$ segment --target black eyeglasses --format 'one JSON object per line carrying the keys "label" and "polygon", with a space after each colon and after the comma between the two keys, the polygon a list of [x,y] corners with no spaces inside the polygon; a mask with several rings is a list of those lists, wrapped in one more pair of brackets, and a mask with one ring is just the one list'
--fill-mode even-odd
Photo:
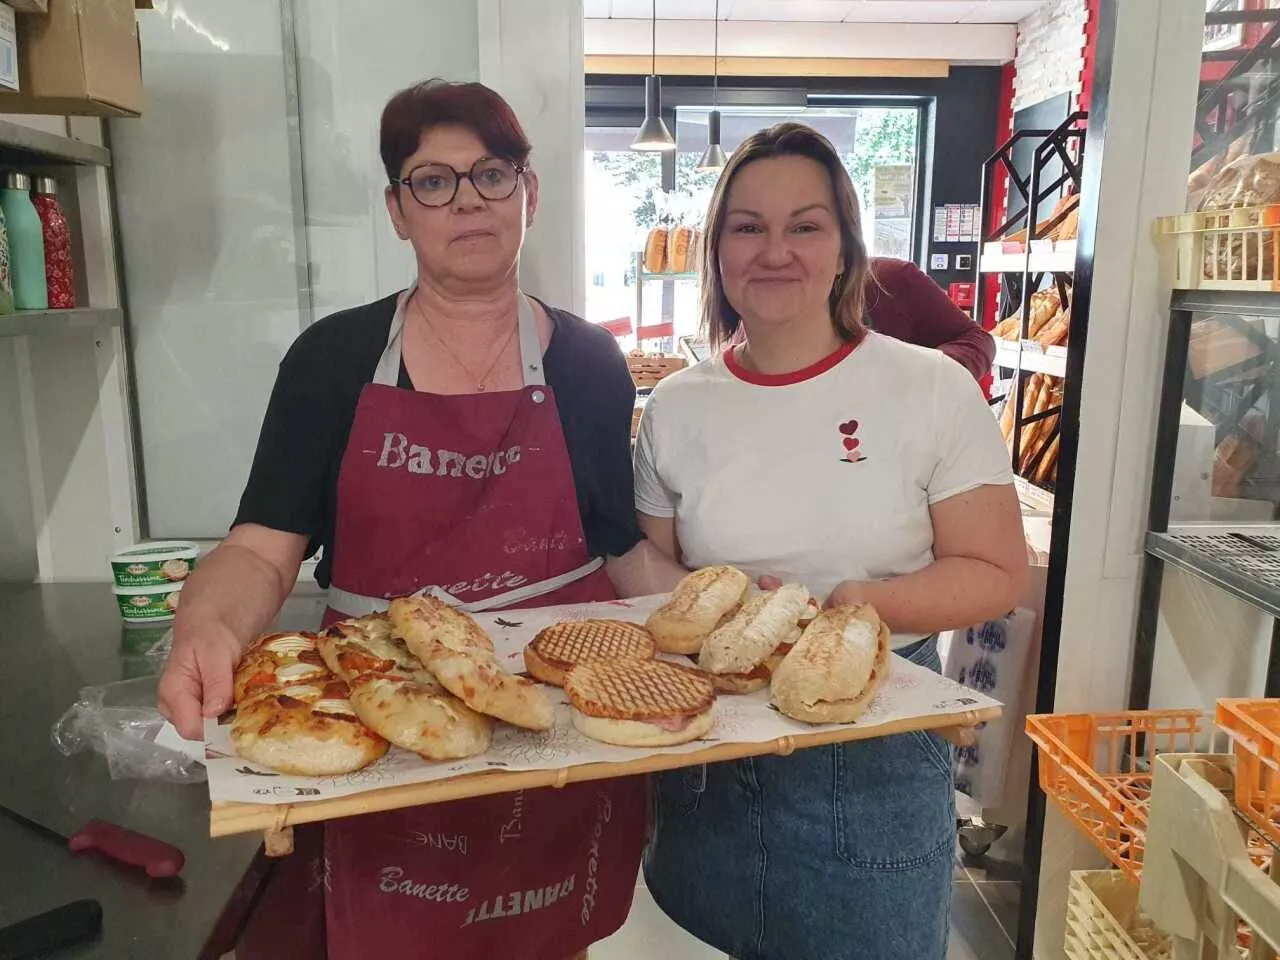
{"label": "black eyeglasses", "polygon": [[407,186],[416,201],[426,207],[442,207],[453,203],[463,178],[469,180],[479,195],[486,200],[495,201],[505,200],[513,195],[526,168],[524,164],[515,164],[504,158],[482,157],[473,164],[469,171],[460,171],[446,164],[432,163],[417,167],[406,177],[391,182]]}

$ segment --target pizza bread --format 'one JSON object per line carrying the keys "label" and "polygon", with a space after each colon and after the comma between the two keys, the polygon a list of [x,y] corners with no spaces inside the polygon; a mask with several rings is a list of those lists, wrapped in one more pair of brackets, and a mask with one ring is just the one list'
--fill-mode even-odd
{"label": "pizza bread", "polygon": [[646,626],[654,638],[659,650],[670,653],[693,654],[699,651],[705,638],[741,605],[750,589],[750,580],[746,574],[729,565],[717,565],[694,571],[682,579],[667,602],[649,617]]}
{"label": "pizza bread", "polygon": [[318,652],[315,635],[304,633],[277,633],[262,636],[248,647],[233,675],[233,700],[238,703],[252,695],[298,683],[321,682],[332,675]]}
{"label": "pizza bread", "polygon": [[332,678],[323,682],[291,685],[254,694],[238,705],[229,736],[240,757],[286,774],[309,776],[332,776],[353,772],[371,764],[387,753],[388,743],[360,722],[349,700],[347,684]]}
{"label": "pizza bread", "polygon": [[427,668],[446,689],[474,711],[501,719],[513,725],[534,730],[549,730],[554,723],[554,708],[545,691],[534,681],[505,672],[492,654],[485,651],[461,652],[441,648],[426,661]]}
{"label": "pizza bread", "polygon": [[638,624],[616,620],[589,619],[556,623],[540,631],[524,649],[524,661],[529,674],[545,683],[563,687],[566,671],[578,663],[600,661],[651,660],[657,652],[654,640],[647,630]]}
{"label": "pizza bread", "polygon": [[409,650],[425,664],[436,647],[444,647],[458,652],[478,649],[492,653],[493,647],[492,640],[472,617],[431,596],[414,596],[391,599],[389,609],[389,618],[393,634],[404,640]]}
{"label": "pizza bread", "polygon": [[795,719],[815,723],[846,723],[855,720],[864,712],[876,690],[888,672],[890,631],[869,604],[838,607],[825,611],[804,630],[799,640],[774,671],[772,682],[772,700],[781,712]]}
{"label": "pizza bread", "polygon": [[472,710],[423,671],[422,675],[411,677],[368,674],[351,683],[350,701],[357,715],[372,730],[392,743],[430,760],[458,759],[483,753],[491,744],[492,723],[488,718]]}

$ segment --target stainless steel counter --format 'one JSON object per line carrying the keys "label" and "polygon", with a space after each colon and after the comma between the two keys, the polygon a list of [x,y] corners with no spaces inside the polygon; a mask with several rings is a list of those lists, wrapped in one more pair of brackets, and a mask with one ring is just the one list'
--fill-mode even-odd
{"label": "stainless steel counter", "polygon": [[[251,835],[213,840],[208,835],[209,800],[206,784],[182,785],[141,781],[111,781],[104,758],[87,752],[65,758],[51,743],[50,729],[84,687],[147,674],[151,664],[122,650],[123,628],[108,584],[0,585],[0,803],[35,821],[69,832],[95,816],[154,836],[182,848],[187,862],[179,882],[147,880],[145,874],[87,855],[77,855],[0,816],[0,927],[81,898],[97,899],[103,906],[103,936],[96,942],[58,957],[165,960],[215,957],[225,950],[249,907],[269,863],[259,856],[260,836]],[[322,611],[317,594],[305,591],[287,604],[280,623],[286,630],[315,627]]]}

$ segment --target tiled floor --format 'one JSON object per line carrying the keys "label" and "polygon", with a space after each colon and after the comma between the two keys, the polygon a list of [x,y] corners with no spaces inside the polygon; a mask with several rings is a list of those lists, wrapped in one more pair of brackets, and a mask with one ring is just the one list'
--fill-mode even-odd
{"label": "tiled floor", "polygon": [[[999,863],[969,860],[968,864],[956,863],[948,960],[1013,960],[1019,895],[1015,868]],[[593,947],[590,953],[591,960],[647,960],[660,957],[666,960],[725,960],[726,955],[707,946],[683,931],[665,916],[640,883],[629,919],[618,933]]]}

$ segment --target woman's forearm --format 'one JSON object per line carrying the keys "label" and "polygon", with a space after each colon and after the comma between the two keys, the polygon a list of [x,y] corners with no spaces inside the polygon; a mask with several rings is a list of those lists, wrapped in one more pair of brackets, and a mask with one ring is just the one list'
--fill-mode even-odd
{"label": "woman's forearm", "polygon": [[281,570],[250,548],[232,543],[223,543],[201,560],[184,587],[175,625],[179,632],[214,624],[225,627],[244,643],[265,631],[274,620],[294,583],[284,584]]}
{"label": "woman's forearm", "polygon": [[940,558],[919,572],[879,581],[848,581],[838,586],[828,601],[829,605],[865,602],[873,605],[881,617],[895,632],[927,634],[950,629],[961,629],[1006,615],[1017,602],[1025,588],[1025,570],[1012,573],[985,561],[966,557]]}
{"label": "woman's forearm", "polygon": [[646,539],[641,541],[622,557],[609,557],[606,564],[606,571],[618,595],[623,598],[668,593],[689,572]]}

